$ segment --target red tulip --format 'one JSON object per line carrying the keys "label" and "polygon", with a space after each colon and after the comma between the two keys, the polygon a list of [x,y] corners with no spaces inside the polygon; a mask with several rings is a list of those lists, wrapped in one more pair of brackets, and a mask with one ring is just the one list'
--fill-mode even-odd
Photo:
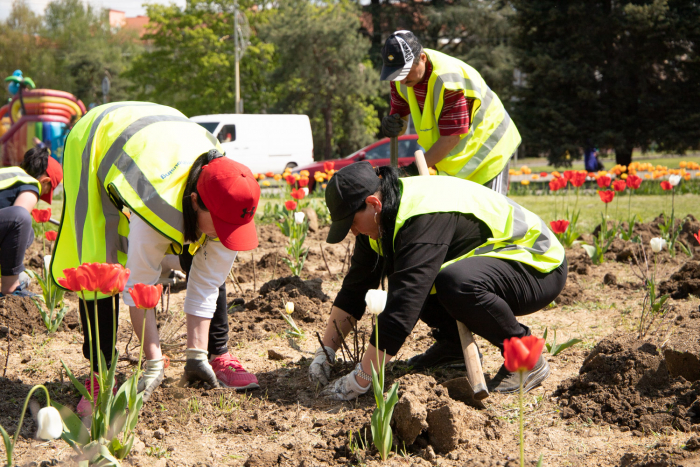
{"label": "red tulip", "polygon": [[561,178],[555,178],[549,181],[549,183],[550,191],[557,191],[562,188],[563,188],[561,181],[563,181],[565,185],[567,181],[568,180]]}
{"label": "red tulip", "polygon": [[673,188],[669,181],[665,180],[660,183],[661,188],[666,191],[666,190],[670,190]]}
{"label": "red tulip", "polygon": [[309,179],[307,178],[300,178],[300,179],[298,182],[300,187],[306,187],[309,183]]}
{"label": "red tulip", "polygon": [[606,175],[600,175],[596,180],[597,183],[600,188],[606,188],[610,186],[611,182],[611,177]]}
{"label": "red tulip", "polygon": [[51,217],[51,208],[40,210],[42,209],[33,209],[31,213],[32,216],[37,223],[44,223],[49,221]]}
{"label": "red tulip", "polygon": [[324,162],[323,167],[324,165],[324,171],[327,172],[328,172],[334,169],[334,162]]}
{"label": "red tulip", "polygon": [[620,192],[624,191],[627,186],[626,182],[625,181],[620,179],[621,180],[615,180],[612,184],[613,188],[616,192]]}
{"label": "red tulip", "polygon": [[543,339],[530,335],[522,338],[514,337],[509,339],[505,339],[503,343],[504,349],[505,366],[507,370],[511,372],[528,371],[532,370],[536,364],[542,352],[545,343]]}
{"label": "red tulip", "polygon": [[698,234],[694,234],[695,239],[700,243],[700,231],[698,231]]}
{"label": "red tulip", "polygon": [[613,198],[614,200],[615,192],[611,190],[600,191],[599,189],[598,193],[600,197],[601,201],[602,201],[607,204],[608,203],[612,202]]}
{"label": "red tulip", "polygon": [[57,238],[58,234],[56,231],[50,230],[45,232],[45,238],[50,241],[55,241]]}
{"label": "red tulip", "polygon": [[296,182],[296,178],[292,175],[287,175],[285,178],[286,182],[291,186],[295,184]]}
{"label": "red tulip", "polygon": [[637,189],[641,186],[642,178],[636,175],[629,175],[626,181],[627,187],[631,189]]}
{"label": "red tulip", "polygon": [[295,210],[297,206],[297,202],[291,200],[287,200],[285,203],[285,208],[290,211],[291,211]]}
{"label": "red tulip", "polygon": [[548,175],[548,173],[543,171],[543,172],[540,173],[540,177],[547,177]]}
{"label": "red tulip", "polygon": [[63,270],[65,277],[58,279],[58,284],[62,287],[69,290],[78,292],[83,290],[76,277],[77,269],[75,268],[69,268]]}
{"label": "red tulip", "polygon": [[92,292],[99,291],[101,271],[101,263],[82,263],[77,269],[76,274],[76,278],[81,290]]}
{"label": "red tulip", "polygon": [[571,180],[575,172],[570,170],[568,170],[563,172],[563,175],[566,180]]}
{"label": "red tulip", "polygon": [[556,220],[550,222],[550,226],[552,230],[555,234],[563,234],[567,229],[569,224],[569,220]]}
{"label": "red tulip", "polygon": [[102,263],[100,270],[100,280],[99,289],[103,294],[110,295],[115,295],[123,291],[131,271],[118,264],[114,264]]}
{"label": "red tulip", "polygon": [[583,185],[586,180],[587,176],[587,174],[583,172],[574,172],[571,178],[571,184],[575,187],[579,187]]}
{"label": "red tulip", "polygon": [[305,191],[302,189],[293,189],[291,193],[291,197],[298,200],[302,200],[306,195]]}
{"label": "red tulip", "polygon": [[158,284],[157,286],[151,285],[147,285],[140,283],[136,283],[133,288],[128,290],[134,302],[136,307],[145,310],[153,308],[157,305],[160,300],[162,293],[162,284]]}
{"label": "red tulip", "polygon": [[269,171],[271,172],[265,172],[266,177],[270,178],[274,177],[274,172]]}

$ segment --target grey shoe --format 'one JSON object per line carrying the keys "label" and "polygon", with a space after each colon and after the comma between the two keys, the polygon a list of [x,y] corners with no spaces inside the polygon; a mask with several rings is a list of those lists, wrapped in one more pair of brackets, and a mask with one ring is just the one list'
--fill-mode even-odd
{"label": "grey shoe", "polygon": [[[503,364],[496,375],[488,384],[489,391],[507,394],[518,392],[520,385],[520,376],[518,372],[509,372]],[[525,374],[523,385],[523,392],[526,393],[543,382],[550,374],[550,368],[544,357],[541,354],[534,368]]]}

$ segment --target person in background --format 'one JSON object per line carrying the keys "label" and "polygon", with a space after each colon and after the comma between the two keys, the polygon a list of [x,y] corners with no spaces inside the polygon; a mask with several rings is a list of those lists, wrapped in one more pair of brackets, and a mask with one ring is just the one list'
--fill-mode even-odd
{"label": "person in background", "polygon": [[1,295],[13,294],[24,296],[33,295],[26,290],[29,279],[27,275],[23,273],[25,252],[34,240],[31,212],[40,199],[51,205],[54,190],[63,178],[63,172],[60,164],[52,158],[47,148],[32,148],[26,152],[20,167],[9,167],[0,169],[0,249]]}
{"label": "person in background", "polygon": [[590,139],[586,139],[586,147],[584,151],[584,160],[585,170],[589,172],[596,172],[604,169],[604,165],[598,160],[599,152],[593,145]]}

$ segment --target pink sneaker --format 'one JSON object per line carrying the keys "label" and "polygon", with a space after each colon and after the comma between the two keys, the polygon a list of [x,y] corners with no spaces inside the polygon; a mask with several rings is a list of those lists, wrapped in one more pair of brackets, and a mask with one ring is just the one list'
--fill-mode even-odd
{"label": "pink sneaker", "polygon": [[259,388],[258,381],[255,375],[247,372],[237,358],[233,357],[229,352],[225,354],[217,357],[210,362],[220,384],[225,387],[237,390],[254,389]]}
{"label": "pink sneaker", "polygon": [[[82,418],[86,417],[91,416],[92,412],[92,405],[89,400],[82,396],[76,408],[76,412],[78,416]],[[99,392],[99,388],[100,388],[98,379],[96,378],[97,374],[92,378],[92,382],[86,379],[85,386],[88,392],[92,394],[94,402]],[[113,390],[113,394],[116,394],[118,388],[114,387]]]}

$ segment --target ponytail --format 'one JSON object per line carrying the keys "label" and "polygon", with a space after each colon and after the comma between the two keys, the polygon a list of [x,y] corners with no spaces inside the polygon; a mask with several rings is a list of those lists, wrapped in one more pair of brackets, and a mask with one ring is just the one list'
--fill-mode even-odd
{"label": "ponytail", "polygon": [[198,180],[204,166],[216,158],[224,156],[218,150],[213,149],[208,152],[201,155],[196,159],[190,169],[183,196],[184,237],[186,242],[194,242],[199,239],[197,232],[198,227],[197,214],[192,204],[191,197],[191,193],[197,193],[197,205],[205,211],[209,211],[205,205],[197,189]]}
{"label": "ponytail", "polygon": [[398,181],[399,175],[398,170],[389,166],[382,166],[375,169],[377,175],[380,179],[380,183],[379,192],[381,196],[382,204],[382,210],[380,224],[380,236],[381,248],[384,259],[384,267],[382,273],[382,284],[383,279],[386,275],[387,270],[393,270],[393,259],[394,255],[393,242],[395,230],[396,219],[401,198],[401,194]]}

